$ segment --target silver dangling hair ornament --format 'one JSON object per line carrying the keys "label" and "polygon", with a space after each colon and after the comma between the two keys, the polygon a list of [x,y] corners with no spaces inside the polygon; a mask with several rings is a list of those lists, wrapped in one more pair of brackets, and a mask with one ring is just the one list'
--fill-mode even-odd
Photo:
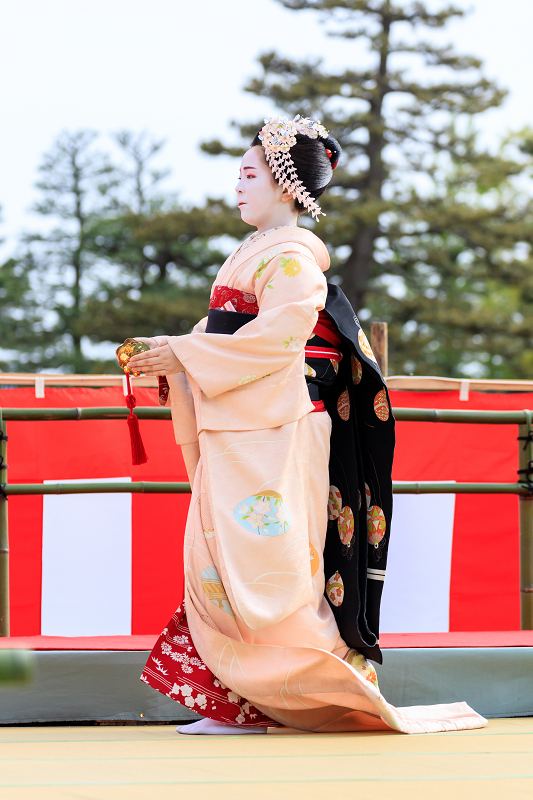
{"label": "silver dangling hair ornament", "polygon": [[311,197],[303,184],[298,178],[296,168],[290,154],[290,148],[297,143],[296,134],[302,134],[314,139],[328,137],[328,132],[319,121],[301,117],[297,115],[293,120],[286,117],[273,117],[265,119],[265,124],[258,135],[264,149],[266,160],[277,182],[282,186],[310,212],[313,218],[317,220],[320,214],[325,216],[320,207]]}

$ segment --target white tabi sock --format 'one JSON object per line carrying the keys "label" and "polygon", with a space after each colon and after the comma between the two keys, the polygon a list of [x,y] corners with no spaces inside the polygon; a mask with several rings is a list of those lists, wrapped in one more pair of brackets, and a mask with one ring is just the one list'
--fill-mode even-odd
{"label": "white tabi sock", "polygon": [[207,718],[205,718],[187,725],[177,727],[176,731],[182,734],[203,735],[232,735],[255,734],[267,734],[267,727],[236,726],[227,724]]}

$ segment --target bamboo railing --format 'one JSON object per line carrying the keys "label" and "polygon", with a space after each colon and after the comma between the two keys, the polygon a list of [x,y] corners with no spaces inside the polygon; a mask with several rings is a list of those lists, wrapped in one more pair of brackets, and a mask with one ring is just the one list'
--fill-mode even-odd
{"label": "bamboo railing", "polygon": [[[520,529],[521,629],[533,630],[533,436],[532,411],[493,411],[396,408],[392,410],[397,421],[410,421],[439,423],[490,424],[519,425],[518,481],[514,483],[393,482],[393,491],[397,494],[425,494],[429,493],[516,494],[520,499]],[[9,567],[8,496],[116,492],[139,493],[190,493],[190,484],[182,482],[82,482],[43,484],[8,484],[7,479],[7,443],[6,422],[49,420],[64,421],[115,419],[126,418],[129,410],[122,407],[92,408],[0,408],[0,636],[9,636]],[[140,419],[171,420],[170,409],[155,407],[137,407],[134,412]]]}

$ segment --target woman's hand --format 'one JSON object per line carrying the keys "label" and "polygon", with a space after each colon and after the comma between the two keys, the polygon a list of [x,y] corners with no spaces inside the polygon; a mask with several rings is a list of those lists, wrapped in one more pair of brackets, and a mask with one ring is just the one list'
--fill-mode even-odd
{"label": "woman's hand", "polygon": [[158,347],[158,343],[155,338],[149,337],[131,337],[136,341],[138,341],[148,345],[150,349],[154,349]]}
{"label": "woman's hand", "polygon": [[134,371],[141,371],[148,376],[158,376],[169,375],[185,371],[184,367],[168,344],[163,344],[146,352],[135,355],[129,361],[128,366]]}

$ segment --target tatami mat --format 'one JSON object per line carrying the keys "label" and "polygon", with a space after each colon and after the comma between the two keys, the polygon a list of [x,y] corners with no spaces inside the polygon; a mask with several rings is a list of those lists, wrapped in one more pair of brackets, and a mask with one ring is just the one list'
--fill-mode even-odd
{"label": "tatami mat", "polygon": [[370,796],[379,800],[419,798],[466,800],[499,800],[503,796],[517,799],[533,797],[533,717],[492,720],[487,728],[473,731],[415,736],[391,734],[304,734],[294,731],[270,731],[267,736],[189,737],[176,734],[173,726],[47,727],[0,728],[0,797],[4,800],[62,800],[67,797],[91,800],[151,799],[168,800],[187,795],[195,800],[234,799],[273,800],[279,796],[297,800],[322,800],[332,789],[346,796]]}

